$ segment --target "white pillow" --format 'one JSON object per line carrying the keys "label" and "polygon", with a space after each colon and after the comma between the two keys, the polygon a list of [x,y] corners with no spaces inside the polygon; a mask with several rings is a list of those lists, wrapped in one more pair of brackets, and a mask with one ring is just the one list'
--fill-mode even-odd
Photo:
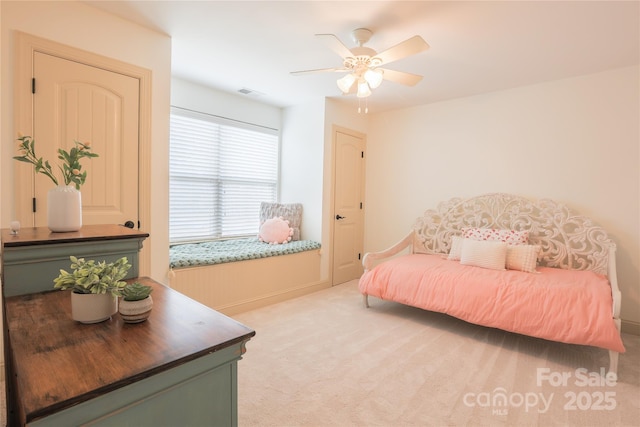
{"label": "white pillow", "polygon": [[503,242],[487,240],[482,240],[464,239],[461,255],[460,263],[464,265],[470,265],[485,268],[499,270],[505,270],[507,247],[507,243]]}
{"label": "white pillow", "polygon": [[449,260],[459,261],[461,255],[464,238],[460,236],[452,236],[451,241],[451,246],[449,254],[447,258]]}
{"label": "white pillow", "polygon": [[506,264],[506,268],[512,270],[517,270],[531,273],[536,272],[537,260],[541,247],[537,245],[510,245],[507,247]]}

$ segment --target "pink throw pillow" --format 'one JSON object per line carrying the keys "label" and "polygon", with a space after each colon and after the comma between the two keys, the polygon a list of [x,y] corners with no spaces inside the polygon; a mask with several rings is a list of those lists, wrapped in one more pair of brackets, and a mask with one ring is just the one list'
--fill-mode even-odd
{"label": "pink throw pillow", "polygon": [[289,227],[289,221],[284,220],[282,217],[275,217],[265,221],[261,226],[259,232],[259,241],[271,244],[283,244],[290,241],[294,232],[293,228]]}

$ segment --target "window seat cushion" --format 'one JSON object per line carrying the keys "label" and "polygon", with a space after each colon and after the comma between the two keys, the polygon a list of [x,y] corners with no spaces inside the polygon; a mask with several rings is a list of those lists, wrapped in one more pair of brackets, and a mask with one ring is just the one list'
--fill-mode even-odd
{"label": "window seat cushion", "polygon": [[181,244],[170,246],[170,268],[179,268],[217,264],[277,256],[317,249],[321,247],[320,243],[310,240],[301,240],[275,245],[261,242],[256,238]]}

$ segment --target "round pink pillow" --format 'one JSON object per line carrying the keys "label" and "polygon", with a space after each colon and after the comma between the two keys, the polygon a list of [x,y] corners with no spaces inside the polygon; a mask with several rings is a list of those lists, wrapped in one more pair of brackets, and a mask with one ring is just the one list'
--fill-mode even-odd
{"label": "round pink pillow", "polygon": [[281,217],[276,217],[266,220],[261,226],[259,232],[259,241],[271,244],[283,244],[288,242],[291,240],[293,233],[293,228],[289,227],[289,221],[285,220]]}

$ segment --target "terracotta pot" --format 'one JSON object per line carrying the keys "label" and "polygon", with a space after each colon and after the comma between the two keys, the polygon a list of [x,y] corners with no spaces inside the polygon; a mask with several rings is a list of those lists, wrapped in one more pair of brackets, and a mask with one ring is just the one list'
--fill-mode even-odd
{"label": "terracotta pot", "polygon": [[71,292],[71,298],[72,318],[78,322],[88,324],[101,322],[107,320],[118,311],[118,299],[110,294],[82,294]]}
{"label": "terracotta pot", "polygon": [[120,301],[118,310],[124,322],[129,323],[137,323],[145,321],[150,315],[153,305],[153,301],[151,295],[141,300],[135,301],[127,301],[123,299]]}

